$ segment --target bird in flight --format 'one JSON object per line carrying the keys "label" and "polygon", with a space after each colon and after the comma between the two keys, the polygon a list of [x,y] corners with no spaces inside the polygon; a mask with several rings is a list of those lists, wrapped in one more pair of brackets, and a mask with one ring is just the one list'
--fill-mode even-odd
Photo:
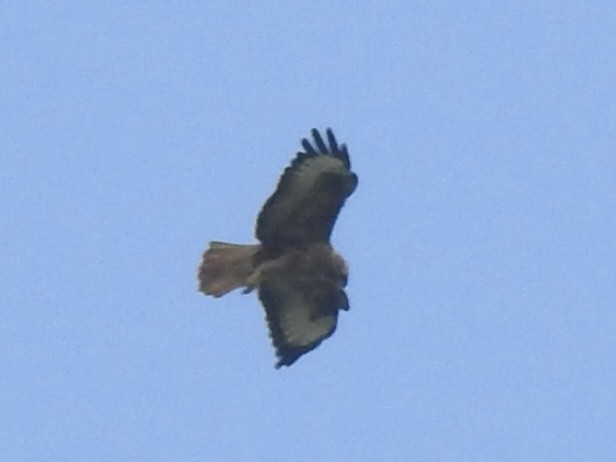
{"label": "bird in flight", "polygon": [[358,183],[357,175],[351,171],[350,159],[346,145],[339,145],[331,129],[325,131],[327,143],[317,129],[312,129],[312,143],[306,138],[301,140],[302,149],[284,171],[274,192],[265,203],[257,218],[256,233],[259,244],[236,244],[212,241],[203,255],[198,271],[199,291],[215,297],[220,297],[237,288],[242,288],[245,294],[255,289],[264,308],[271,339],[278,359],[276,367],[289,366],[304,354],[316,348],[325,339],[332,335],[336,329],[339,310],[349,310],[349,301],[344,290],[348,277],[348,269],[344,259],[331,247],[330,236],[336,219],[347,198],[352,194]]}

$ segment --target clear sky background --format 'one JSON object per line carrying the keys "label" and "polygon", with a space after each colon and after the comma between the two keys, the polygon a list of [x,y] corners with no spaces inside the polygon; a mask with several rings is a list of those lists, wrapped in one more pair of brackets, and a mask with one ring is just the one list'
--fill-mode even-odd
{"label": "clear sky background", "polygon": [[[263,2],[10,2],[0,13],[0,369],[0,453],[5,461],[613,461],[616,448],[616,5],[611,1],[470,1],[427,2]],[[291,367],[278,370],[257,297],[235,293],[217,301],[196,293],[195,268],[209,239],[252,243],[255,216],[309,129],[331,127],[349,149],[360,183],[338,220],[332,241],[349,262],[351,311],[341,313],[337,334]]]}

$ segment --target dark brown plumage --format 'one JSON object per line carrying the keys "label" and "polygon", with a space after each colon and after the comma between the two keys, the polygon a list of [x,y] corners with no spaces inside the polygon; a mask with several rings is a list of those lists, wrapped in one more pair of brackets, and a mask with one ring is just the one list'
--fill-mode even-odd
{"label": "dark brown plumage", "polygon": [[345,145],[339,146],[331,130],[326,130],[327,144],[317,130],[312,129],[313,145],[306,139],[301,140],[303,148],[282,175],[275,191],[266,202],[257,218],[256,235],[261,244],[245,245],[212,242],[204,254],[198,272],[199,290],[207,295],[219,297],[236,288],[244,287],[244,293],[257,289],[266,313],[266,318],[278,359],[276,367],[291,365],[302,355],[315,348],[336,330],[338,310],[349,310],[349,303],[344,288],[347,282],[348,272],[345,262],[334,250],[329,241],[332,230],[341,208],[357,186],[357,177],[350,169],[349,155]]}

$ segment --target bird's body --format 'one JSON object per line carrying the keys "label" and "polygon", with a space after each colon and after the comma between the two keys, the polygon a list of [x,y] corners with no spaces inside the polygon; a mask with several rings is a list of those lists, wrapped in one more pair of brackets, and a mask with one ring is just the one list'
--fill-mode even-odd
{"label": "bird's body", "polygon": [[305,151],[299,153],[282,175],[276,190],[266,202],[257,219],[256,236],[262,243],[250,245],[232,244],[214,241],[206,251],[198,271],[199,290],[207,295],[219,297],[234,289],[243,287],[245,293],[256,289],[266,312],[266,318],[279,361],[276,366],[290,365],[302,355],[315,348],[336,329],[338,310],[349,310],[349,303],[344,288],[347,282],[348,270],[345,262],[330,244],[329,239],[337,216],[346,199],[354,190],[357,184],[357,177],[350,169],[350,163],[346,146],[339,147],[331,130],[327,129],[328,147],[316,129],[312,130],[316,150],[307,139],[301,140]]}

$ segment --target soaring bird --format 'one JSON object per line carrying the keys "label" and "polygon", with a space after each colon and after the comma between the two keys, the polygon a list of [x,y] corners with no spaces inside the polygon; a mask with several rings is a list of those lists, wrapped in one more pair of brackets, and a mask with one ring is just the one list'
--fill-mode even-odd
{"label": "soaring bird", "polygon": [[317,129],[312,129],[313,144],[306,137],[300,141],[303,148],[284,171],[273,194],[268,198],[258,216],[256,226],[256,236],[260,243],[247,245],[212,241],[203,255],[198,271],[199,291],[215,297],[219,297],[237,288],[244,288],[244,294],[256,289],[264,309],[271,339],[278,359],[276,368],[293,364],[300,356],[314,349],[325,339],[333,334],[337,326],[338,310],[349,310],[349,301],[344,290],[348,279],[348,268],[343,258],[335,251],[330,242],[330,236],[337,217],[346,200],[356,188],[358,181],[357,175],[351,171],[350,159],[346,145],[339,145],[331,129],[325,130],[327,144]]}

